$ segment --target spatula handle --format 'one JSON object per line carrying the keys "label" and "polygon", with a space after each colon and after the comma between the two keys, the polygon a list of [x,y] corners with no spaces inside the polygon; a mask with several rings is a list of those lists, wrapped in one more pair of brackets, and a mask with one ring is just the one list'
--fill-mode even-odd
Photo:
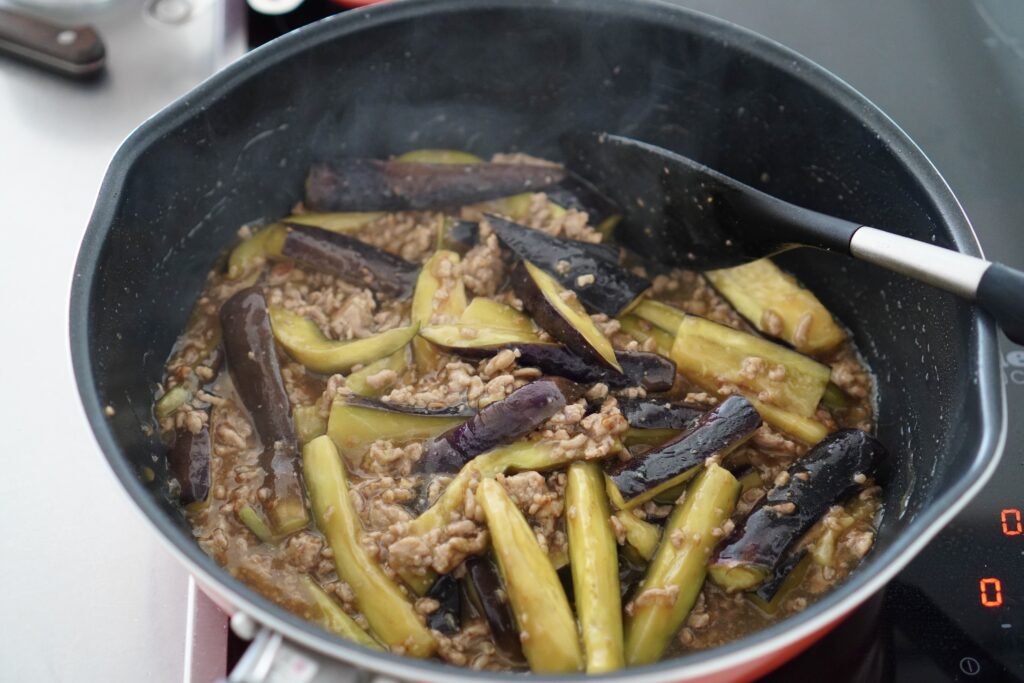
{"label": "spatula handle", "polygon": [[870,227],[860,227],[850,239],[850,252],[855,257],[935,286],[977,303],[994,317],[1009,339],[1019,344],[1024,344],[1024,273],[1003,265]]}

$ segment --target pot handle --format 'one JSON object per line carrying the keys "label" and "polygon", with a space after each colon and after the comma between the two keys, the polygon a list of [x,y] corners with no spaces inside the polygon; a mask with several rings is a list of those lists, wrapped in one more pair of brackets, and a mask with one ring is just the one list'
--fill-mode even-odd
{"label": "pot handle", "polygon": [[[246,651],[226,679],[222,679],[219,683],[382,683],[390,680],[333,659],[287,640],[280,633],[265,627],[258,627]],[[236,618],[232,618],[232,628],[241,638],[252,633],[251,626],[238,628]],[[246,616],[243,620],[254,626],[252,621]]]}

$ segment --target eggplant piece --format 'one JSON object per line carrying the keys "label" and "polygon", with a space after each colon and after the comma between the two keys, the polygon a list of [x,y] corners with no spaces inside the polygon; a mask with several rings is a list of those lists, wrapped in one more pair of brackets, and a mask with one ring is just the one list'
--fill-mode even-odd
{"label": "eggplant piece", "polygon": [[409,352],[407,348],[402,348],[389,356],[370,363],[360,370],[353,372],[346,377],[346,386],[357,395],[368,397],[375,397],[383,393],[386,387],[374,387],[369,383],[368,379],[384,370],[390,370],[400,377],[407,369],[409,365]]}
{"label": "eggplant piece", "polygon": [[655,350],[662,356],[669,357],[674,340],[674,336],[655,326],[647,321],[632,314],[627,314],[618,318],[622,331],[643,344],[650,338],[654,338]]}
{"label": "eggplant piece", "polygon": [[315,405],[305,406],[296,406],[292,413],[299,443],[303,445],[326,433],[327,427],[327,421],[321,416],[319,406]]}
{"label": "eggplant piece", "polygon": [[[448,485],[444,491],[431,507],[411,522],[408,531],[409,536],[422,536],[449,523],[453,512],[463,509],[466,493],[472,481],[477,478],[494,477],[507,471],[518,471],[531,470],[542,471],[565,465],[565,456],[556,450],[554,443],[521,441],[494,449],[471,460]],[[424,595],[436,577],[432,572],[416,573],[409,569],[399,568],[398,573],[417,595]]]}
{"label": "eggplant piece", "polygon": [[506,348],[517,348],[521,344],[538,344],[542,343],[534,333],[515,329],[482,327],[466,324],[455,324],[451,325],[435,325],[422,328],[419,333],[422,338],[447,351],[466,358],[478,359],[491,356]]}
{"label": "eggplant piece", "polygon": [[502,242],[520,258],[544,270],[563,286],[576,292],[580,302],[588,309],[614,317],[629,309],[651,286],[651,282],[618,264],[618,250],[613,248],[610,254],[607,246],[555,237],[491,214],[486,214],[487,221]]}
{"label": "eggplant piece", "polygon": [[537,343],[533,344],[517,344],[511,347],[519,352],[518,364],[522,367],[536,367],[546,374],[557,375],[585,384],[601,382],[613,388],[621,388],[631,386],[641,386],[652,392],[666,391],[671,388],[675,380],[676,370],[675,363],[659,355],[641,352],[616,352],[615,356],[622,369],[622,373],[593,365],[563,346],[556,344]]}
{"label": "eggplant piece", "polygon": [[443,575],[433,584],[426,597],[436,600],[439,604],[439,608],[427,616],[427,627],[447,635],[454,635],[461,627],[461,616],[462,608],[461,593],[458,582],[452,575]]}
{"label": "eggplant piece", "polygon": [[346,372],[356,365],[367,364],[392,354],[406,346],[417,334],[419,327],[418,322],[406,327],[391,329],[366,338],[349,341],[337,341],[326,338],[314,321],[277,306],[269,308],[270,321],[275,338],[293,358],[312,371],[325,374]]}
{"label": "eggplant piece", "polygon": [[687,316],[683,311],[662,302],[645,298],[637,304],[631,312],[631,314],[653,325],[674,338],[680,325]]}
{"label": "eggplant piece", "polygon": [[350,234],[358,231],[369,224],[385,215],[383,212],[333,212],[331,213],[308,213],[291,215],[281,220],[282,223],[293,225],[304,225],[318,228],[328,231],[343,234]]}
{"label": "eggplant piece", "polygon": [[283,257],[282,248],[287,235],[287,228],[278,222],[258,231],[250,237],[242,241],[233,249],[228,258],[227,269],[227,279],[232,280],[238,280],[264,265],[270,259]]}
{"label": "eggplant piece", "polygon": [[461,315],[461,322],[476,327],[484,328],[517,330],[523,333],[525,341],[539,340],[537,336],[537,329],[529,317],[512,307],[486,297],[476,297],[470,302]]}
{"label": "eggplant piece", "polygon": [[328,434],[342,453],[347,456],[354,452],[360,454],[375,441],[382,439],[401,441],[414,441],[432,438],[469,419],[475,413],[464,405],[436,410],[392,404],[365,397],[353,396],[333,403],[328,422]]}
{"label": "eggplant piece", "polygon": [[322,435],[303,448],[303,468],[317,525],[333,552],[337,573],[352,589],[359,607],[375,635],[390,648],[401,648],[404,654],[415,657],[428,657],[435,651],[437,643],[397,584],[392,581],[360,542],[362,531],[360,520],[352,505],[344,464],[330,438]]}
{"label": "eggplant piece", "polygon": [[[412,302],[411,317],[414,324],[428,325],[432,322],[450,322],[458,319],[466,308],[466,296],[462,278],[452,274],[460,260],[459,255],[450,251],[438,250],[424,263],[418,276]],[[418,337],[413,342],[413,354],[416,365],[422,375],[440,369],[443,364],[441,353],[422,337]],[[446,282],[450,284],[444,295],[438,297],[438,293]]]}
{"label": "eggplant piece", "polygon": [[170,473],[178,482],[180,486],[179,501],[184,505],[206,500],[210,489],[210,441],[208,428],[204,426],[197,434],[183,428],[176,429],[174,443],[167,454]]}
{"label": "eggplant piece", "polygon": [[578,400],[584,393],[583,387],[562,378],[540,378],[513,391],[504,399],[487,405],[471,418],[437,437],[426,445],[422,456],[416,466],[416,471],[424,473],[456,473],[471,459],[502,444],[514,441],[530,433],[567,405]]}
{"label": "eggplant piece", "polygon": [[520,260],[513,269],[511,275],[512,286],[529,314],[542,328],[583,359],[605,370],[622,372],[622,368],[608,339],[596,326],[570,290],[562,288],[554,278],[528,261]]}
{"label": "eggplant piece", "polygon": [[621,669],[624,665],[621,604],[616,540],[609,520],[610,512],[601,469],[594,462],[574,462],[568,469],[565,503],[569,512],[566,519],[572,577],[573,596],[584,646],[587,673],[600,673]]}
{"label": "eggplant piece", "polygon": [[266,474],[264,484],[272,493],[263,506],[274,533],[283,535],[305,527],[309,523],[300,479],[297,437],[292,419],[290,402],[281,376],[266,300],[259,287],[250,287],[239,291],[222,305],[220,315],[226,359],[237,392],[252,419],[264,447],[258,461]]}
{"label": "eggplant piece", "polygon": [[842,410],[851,406],[852,400],[840,387],[832,382],[829,382],[824,392],[822,400],[822,404],[832,410]]}
{"label": "eggplant piece", "polygon": [[405,299],[412,293],[418,270],[416,265],[350,236],[331,232],[310,226],[292,225],[289,229],[281,249],[282,254],[309,268],[335,276],[350,284],[369,289],[375,293],[399,299]]}
{"label": "eggplant piece", "polygon": [[[653,663],[660,659],[669,643],[686,620],[704,583],[707,572],[706,559],[718,541],[714,534],[729,518],[735,507],[739,492],[739,484],[730,472],[711,463],[688,488],[685,502],[674,509],[666,524],[665,538],[678,537],[683,540],[678,546],[674,543],[661,543],[633,597],[632,610],[628,608],[625,629],[625,651],[627,664],[633,666]],[[674,601],[645,601],[638,599],[648,590],[672,590],[676,591]]]}
{"label": "eggplant piece", "polygon": [[425,148],[408,151],[396,157],[394,161],[405,162],[435,164],[477,164],[482,163],[483,159],[476,155],[460,150],[432,148]]}
{"label": "eggplant piece", "polygon": [[522,662],[524,658],[516,624],[496,567],[490,559],[482,557],[468,557],[464,563],[466,573],[463,583],[469,600],[488,623],[495,645],[504,656],[514,662]]}
{"label": "eggplant piece", "polygon": [[784,341],[803,353],[822,354],[832,350],[845,341],[847,337],[828,311],[811,291],[802,287],[795,278],[779,269],[770,259],[765,258],[735,267],[705,272],[705,276],[739,313],[761,332]]}
{"label": "eggplant piece", "polygon": [[463,254],[479,243],[479,223],[449,217],[446,221],[444,227],[444,233],[442,237],[442,245],[447,249]]}
{"label": "eggplant piece", "polygon": [[673,402],[655,399],[619,397],[618,402],[619,409],[631,427],[643,429],[668,429],[683,430],[688,428],[708,411],[700,404],[681,402]]}
{"label": "eggplant piece", "polygon": [[572,209],[587,213],[589,223],[597,228],[606,238],[610,237],[615,228],[622,218],[621,209],[611,200],[602,194],[594,185],[577,175],[570,172],[564,180],[545,191],[549,201],[565,209]]}
{"label": "eggplant piece", "polygon": [[260,542],[270,545],[276,544],[280,538],[270,527],[266,519],[263,515],[250,505],[244,505],[237,513],[238,518]]}
{"label": "eggplant piece", "polygon": [[719,550],[710,567],[711,576],[715,583],[730,592],[753,589],[767,579],[796,541],[833,505],[847,497],[861,486],[856,480],[857,476],[871,473],[887,456],[884,446],[873,437],[860,430],[844,429],[830,435],[787,469],[788,477],[786,484],[772,488]]}
{"label": "eggplant piece", "polygon": [[692,478],[710,456],[726,454],[745,442],[762,425],[762,419],[752,404],[742,396],[731,396],[713,410],[706,413],[689,429],[661,446],[610,467],[606,470],[610,484],[608,493],[618,509],[632,509],[660,493]]}
{"label": "eggplant piece", "polygon": [[780,562],[769,577],[757,587],[750,599],[764,611],[773,614],[790,593],[801,583],[812,562],[812,558],[805,547],[792,553]]}
{"label": "eggplant piece", "polygon": [[583,668],[584,662],[574,617],[556,572],[538,542],[531,527],[503,487],[495,479],[483,479],[477,488],[476,499],[486,519],[493,549],[505,589],[515,617],[523,652],[533,672],[544,673],[578,672]]}
{"label": "eggplant piece", "polygon": [[187,386],[179,384],[165,392],[154,404],[154,413],[157,419],[162,419],[171,415],[184,405],[192,400],[193,396],[193,391]]}
{"label": "eggplant piece", "polygon": [[300,579],[300,583],[305,590],[314,608],[315,615],[313,621],[326,630],[341,637],[373,650],[382,651],[383,647],[375,640],[351,617],[340,606],[314,579],[307,575],[303,575]]}
{"label": "eggplant piece", "polygon": [[[613,514],[626,530],[626,543],[644,560],[650,560],[653,556],[661,539],[662,529],[657,525],[638,518],[631,510],[619,510]],[[680,494],[676,494],[676,500]]]}
{"label": "eggplant piece", "polygon": [[813,446],[826,437],[829,433],[827,428],[815,419],[798,415],[775,406],[764,403],[754,398],[750,398],[751,402],[762,416],[766,423],[805,444]]}
{"label": "eggplant piece", "polygon": [[305,205],[313,211],[393,211],[426,210],[460,206],[508,196],[526,191],[537,191],[560,182],[567,174],[561,167],[517,164],[479,163],[459,164],[377,160],[373,159],[346,159],[341,161],[314,163],[310,168],[305,187]]}
{"label": "eggplant piece", "polygon": [[[682,430],[676,429],[654,429],[632,428],[628,429],[623,437],[623,444],[628,448],[639,445],[656,446],[660,445],[673,438],[678,436]],[[663,495],[659,494],[657,497],[660,501]]]}

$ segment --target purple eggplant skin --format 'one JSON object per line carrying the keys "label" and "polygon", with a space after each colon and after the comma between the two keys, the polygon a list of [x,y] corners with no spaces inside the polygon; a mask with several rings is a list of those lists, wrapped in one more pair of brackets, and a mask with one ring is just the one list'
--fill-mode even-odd
{"label": "purple eggplant skin", "polygon": [[426,445],[423,455],[416,464],[417,471],[428,474],[441,473],[457,473],[469,460],[502,444],[509,443],[533,431],[568,404],[577,401],[584,393],[583,387],[560,377],[550,377],[536,380],[515,390],[504,399],[487,405],[467,421],[440,435]]}
{"label": "purple eggplant skin", "polygon": [[446,248],[460,253],[464,253],[479,243],[479,223],[471,221],[461,220],[456,220],[445,232],[444,240]]}
{"label": "purple eggplant skin", "polygon": [[467,596],[488,623],[495,645],[505,656],[514,661],[524,661],[518,630],[509,602],[500,598],[506,594],[497,569],[489,558],[471,557],[465,560],[464,565],[466,573],[464,578]]}
{"label": "purple eggplant skin", "polygon": [[429,629],[438,631],[446,635],[454,635],[461,627],[462,597],[459,583],[450,573],[439,577],[431,587],[426,596],[438,602],[440,607],[428,615],[426,621]]}
{"label": "purple eggplant skin", "polygon": [[843,429],[829,435],[787,470],[789,476],[785,484],[772,489],[720,547],[711,565],[725,567],[748,566],[766,576],[777,567],[793,544],[833,506],[861,488],[857,475],[873,473],[887,458],[887,451],[879,441],[865,432],[855,429]]}
{"label": "purple eggplant skin", "polygon": [[621,215],[622,211],[619,206],[601,193],[594,185],[577,175],[570,172],[563,181],[545,191],[549,200],[565,209],[573,209],[588,213],[588,223],[596,226],[617,215]]}
{"label": "purple eggplant skin", "polygon": [[618,408],[631,427],[643,429],[687,429],[708,411],[705,407],[696,403],[677,402],[655,399],[618,397]]}
{"label": "purple eggplant skin", "polygon": [[168,459],[171,475],[179,482],[180,488],[179,501],[184,505],[207,499],[210,487],[210,441],[208,428],[204,426],[198,434],[184,428],[175,429],[175,441],[168,453]]}
{"label": "purple eggplant skin", "polygon": [[557,375],[583,384],[604,383],[614,389],[636,386],[641,386],[651,392],[668,391],[675,381],[676,367],[674,362],[657,354],[642,352],[616,352],[616,357],[623,369],[622,373],[592,364],[561,345],[539,343],[535,344],[520,344],[512,347],[520,353],[517,362],[520,367],[536,367],[546,374]]}
{"label": "purple eggplant skin", "polygon": [[250,415],[264,448],[258,460],[266,473],[265,485],[271,489],[273,498],[267,507],[274,508],[277,502],[287,498],[292,504],[303,500],[297,437],[292,418],[291,406],[282,378],[265,298],[260,288],[256,286],[240,290],[223,304],[220,313],[226,361],[237,392]]}
{"label": "purple eggplant skin", "polygon": [[335,276],[350,284],[369,289],[389,297],[403,299],[411,296],[419,270],[419,266],[347,235],[336,233],[310,226],[289,225],[289,231],[282,248],[284,255],[309,268]]}
{"label": "purple eggplant skin", "polygon": [[305,206],[313,211],[390,211],[427,210],[459,206],[546,188],[563,180],[567,174],[561,167],[514,164],[485,163],[471,164],[438,164],[360,159],[344,159],[313,164],[307,177],[305,191]]}
{"label": "purple eggplant skin", "polygon": [[651,282],[620,266],[618,262],[618,249],[605,245],[555,237],[491,214],[486,214],[487,221],[502,242],[520,258],[529,261],[550,274],[564,287],[575,291],[581,303],[589,310],[616,317],[652,286]]}
{"label": "purple eggplant skin", "polygon": [[805,548],[788,555],[776,566],[770,576],[762,583],[757,588],[754,592],[756,596],[760,598],[767,603],[771,601],[782,587],[788,576],[807,555],[808,549]]}
{"label": "purple eggplant skin", "polygon": [[665,484],[693,468],[702,465],[709,457],[729,449],[749,437],[762,423],[762,419],[752,404],[742,396],[734,395],[727,398],[713,410],[706,413],[688,430],[657,447],[624,462],[616,463],[607,469],[606,473],[627,502]]}

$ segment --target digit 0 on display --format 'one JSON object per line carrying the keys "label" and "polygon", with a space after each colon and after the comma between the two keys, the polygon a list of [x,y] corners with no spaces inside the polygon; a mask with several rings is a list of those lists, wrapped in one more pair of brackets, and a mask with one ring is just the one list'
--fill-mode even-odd
{"label": "digit 0 on display", "polygon": [[1018,536],[1024,533],[1024,524],[1022,524],[1022,514],[1020,509],[1014,509],[1010,508],[1001,510],[1001,524],[1002,532],[1007,536]]}
{"label": "digit 0 on display", "polygon": [[979,583],[980,595],[980,599],[982,606],[992,608],[1001,606],[1003,604],[1002,587],[1001,579],[988,577],[981,579]]}

